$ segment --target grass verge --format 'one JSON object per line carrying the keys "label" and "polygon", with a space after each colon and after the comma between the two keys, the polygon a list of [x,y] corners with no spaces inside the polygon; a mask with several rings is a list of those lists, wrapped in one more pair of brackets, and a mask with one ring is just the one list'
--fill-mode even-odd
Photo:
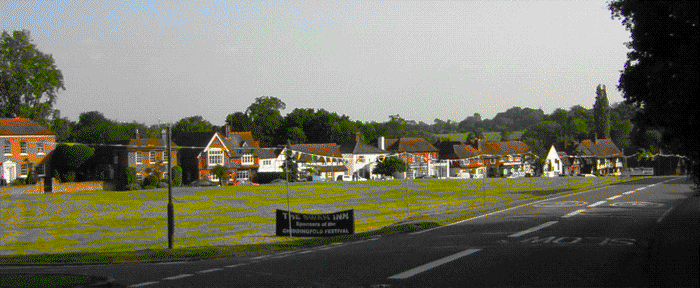
{"label": "grass verge", "polygon": [[[97,191],[66,194],[22,195],[1,197],[3,224],[0,246],[0,264],[160,261],[190,258],[251,255],[280,250],[376,236],[391,233],[415,231],[438,226],[523,204],[642,178],[601,178],[549,178],[434,180],[410,180],[320,183],[291,183],[288,190],[285,185],[235,186],[205,188],[183,187],[174,189],[175,223],[175,249],[167,250],[167,189],[131,191]],[[288,204],[292,211],[303,213],[327,213],[355,208],[355,235],[324,238],[292,238],[275,236],[275,209],[287,209]],[[287,190],[291,196],[287,202]]]}

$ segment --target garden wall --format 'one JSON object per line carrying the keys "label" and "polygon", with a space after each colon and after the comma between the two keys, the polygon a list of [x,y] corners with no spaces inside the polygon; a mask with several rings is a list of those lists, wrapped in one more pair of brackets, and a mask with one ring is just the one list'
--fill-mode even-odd
{"label": "garden wall", "polygon": [[114,184],[103,181],[92,181],[76,182],[60,183],[54,179],[52,179],[52,191],[48,192],[44,192],[44,179],[40,178],[38,182],[34,185],[25,185],[3,186],[0,187],[0,196],[9,195],[37,194],[50,193],[66,193],[80,191],[111,190],[114,190]]}

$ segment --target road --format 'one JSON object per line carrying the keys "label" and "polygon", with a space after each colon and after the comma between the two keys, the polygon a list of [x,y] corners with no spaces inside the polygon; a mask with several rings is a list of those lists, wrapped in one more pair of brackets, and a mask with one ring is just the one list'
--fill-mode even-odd
{"label": "road", "polygon": [[[683,177],[660,177],[592,190],[521,206],[452,224],[418,232],[386,235],[381,237],[332,244],[319,247],[278,252],[266,255],[156,264],[131,264],[49,267],[0,267],[0,272],[77,273],[112,277],[127,287],[519,287],[543,286],[548,287],[644,287],[651,285],[671,287],[698,287],[698,249],[698,229],[686,235],[688,225],[697,228],[698,216],[697,200],[690,182]],[[696,242],[671,243],[677,239],[688,239]],[[687,238],[666,237],[675,233]]]}

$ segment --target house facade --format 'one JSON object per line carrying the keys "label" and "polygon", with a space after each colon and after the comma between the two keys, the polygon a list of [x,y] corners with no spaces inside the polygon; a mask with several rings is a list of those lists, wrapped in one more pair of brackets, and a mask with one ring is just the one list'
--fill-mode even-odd
{"label": "house facade", "polygon": [[[110,141],[103,147],[97,147],[95,153],[100,160],[100,164],[106,166],[107,176],[108,179],[118,179],[120,173],[123,173],[127,167],[131,167],[135,168],[137,181],[142,182],[145,177],[152,174],[161,179],[167,176],[167,169],[168,163],[166,142],[162,138],[141,138],[137,129],[131,139]],[[178,156],[178,148],[176,143],[171,140],[171,166],[175,166],[179,165]]]}
{"label": "house facade", "polygon": [[544,162],[544,166],[542,170],[544,176],[549,177],[556,177],[560,175],[565,174],[564,169],[564,165],[563,160],[560,156],[559,152],[558,152],[553,144],[550,149]]}
{"label": "house facade", "polygon": [[283,151],[286,150],[282,147],[277,147],[273,148],[261,148],[257,154],[258,158],[258,171],[256,171],[260,173],[273,172],[283,172],[282,166],[284,165],[284,161],[285,157]]}
{"label": "house facade", "polygon": [[439,150],[434,146],[424,139],[419,137],[409,137],[389,138],[379,137],[377,141],[377,148],[388,151],[389,153],[396,154],[401,159],[408,164],[409,168],[406,174],[406,178],[414,178],[423,175],[434,175],[440,177],[444,177],[447,170],[447,163],[438,163]]}
{"label": "house facade", "polygon": [[219,165],[229,168],[230,179],[251,179],[258,170],[259,164],[258,153],[260,143],[255,140],[250,132],[234,132],[230,130],[230,126],[224,126],[225,131],[223,135],[218,132],[207,132],[185,133],[178,135],[175,141],[181,145],[180,160],[183,171],[183,182],[186,183],[197,180],[208,180],[214,182],[221,182],[212,172],[213,168]]}
{"label": "house facade", "polygon": [[501,177],[513,175],[520,176],[533,175],[534,173],[531,164],[530,166],[531,149],[526,143],[517,140],[507,141],[484,141],[477,138],[477,149],[482,157],[487,168],[487,174],[491,177]]}
{"label": "house facade", "polygon": [[449,163],[447,177],[456,177],[459,175],[464,175],[469,174],[470,178],[483,178],[486,173],[486,168],[485,161],[479,157],[479,152],[471,145],[460,142],[452,141],[442,141],[435,144],[435,145],[439,150],[439,158]]}
{"label": "house facade", "polygon": [[354,138],[347,142],[340,145],[339,150],[348,168],[348,172],[355,180],[359,177],[363,178],[372,179],[376,178],[372,171],[376,167],[378,159],[383,156],[387,156],[390,152],[363,143],[359,132],[354,135]]}
{"label": "house facade", "polygon": [[56,139],[55,134],[49,129],[30,119],[24,118],[0,118],[0,140],[3,144],[3,152],[1,161],[0,176],[0,181],[4,184],[8,184],[18,178],[25,178],[30,174],[30,169],[34,169],[37,177],[45,177],[50,169],[50,155],[55,147]]}
{"label": "house facade", "polygon": [[623,165],[623,154],[611,139],[598,139],[596,135],[592,140],[588,139],[580,142],[576,147],[574,151],[576,158],[580,159],[582,164],[581,169],[581,173],[589,174],[590,173],[596,173],[602,176],[616,176],[620,175]]}
{"label": "house facade", "polygon": [[[298,166],[298,171],[301,171],[300,175],[308,175],[315,174],[320,176],[329,181],[334,181],[338,179],[338,176],[345,175],[349,175],[349,169],[345,164],[340,150],[340,146],[335,143],[320,143],[316,144],[294,144],[289,147]],[[281,155],[285,155],[286,150],[282,150]]]}

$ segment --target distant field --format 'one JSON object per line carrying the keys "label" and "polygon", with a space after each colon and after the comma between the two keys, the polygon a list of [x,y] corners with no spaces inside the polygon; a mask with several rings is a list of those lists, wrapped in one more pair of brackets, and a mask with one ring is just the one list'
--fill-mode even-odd
{"label": "distant field", "polygon": [[[292,211],[303,213],[326,213],[355,208],[356,234],[406,223],[430,223],[433,227],[502,209],[546,198],[604,186],[619,182],[619,178],[527,178],[513,179],[492,178],[486,179],[440,180],[408,180],[322,183],[294,183],[289,185]],[[2,224],[0,255],[52,254],[76,252],[113,252],[155,249],[148,253],[167,247],[167,219],[166,214],[167,188],[135,191],[99,191],[64,194],[23,195],[5,196],[1,198]],[[289,240],[275,235],[274,222],[275,209],[287,209],[286,185],[261,185],[257,186],[234,186],[205,188],[185,187],[173,189],[175,212],[175,247],[223,246],[228,253],[253,249],[251,244],[268,244]],[[0,256],[0,263],[10,261]],[[134,258],[156,256],[141,255]]]}
{"label": "distant field", "polygon": [[[448,134],[433,134],[437,137],[442,138],[447,138],[453,141],[465,141],[466,137],[468,133],[450,133]],[[485,140],[490,141],[497,141],[501,140],[500,132],[484,132],[484,136]],[[520,140],[524,131],[515,131],[510,133],[510,140]]]}

